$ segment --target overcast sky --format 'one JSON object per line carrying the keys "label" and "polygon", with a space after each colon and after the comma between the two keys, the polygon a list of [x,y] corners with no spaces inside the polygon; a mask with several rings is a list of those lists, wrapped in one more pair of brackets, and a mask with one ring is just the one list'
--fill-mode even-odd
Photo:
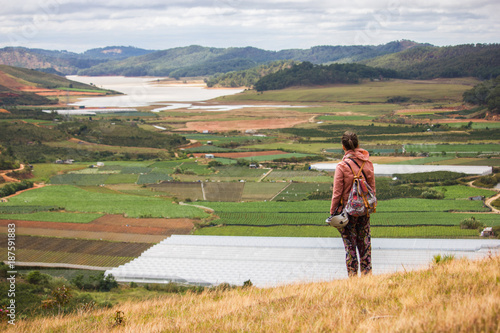
{"label": "overcast sky", "polygon": [[252,46],[268,50],[277,50],[295,48],[307,48],[318,45],[376,45],[403,39],[429,43],[440,46],[470,43],[500,43],[500,0],[420,0],[416,1],[386,0],[214,0],[0,0],[0,47],[13,46],[82,52],[88,49],[107,46],[133,46],[148,49],[164,49],[181,46],[196,45],[219,47],[237,47]]}

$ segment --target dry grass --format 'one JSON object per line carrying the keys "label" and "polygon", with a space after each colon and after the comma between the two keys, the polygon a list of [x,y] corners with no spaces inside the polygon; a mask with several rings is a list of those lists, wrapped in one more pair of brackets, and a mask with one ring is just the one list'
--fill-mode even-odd
{"label": "dry grass", "polygon": [[[138,303],[130,302],[118,305],[111,309],[95,311],[63,317],[40,318],[18,321],[15,328],[10,328],[7,332],[105,332],[109,331],[124,332],[358,332],[500,332],[500,256],[495,256],[479,261],[457,260],[433,266],[426,270],[358,278],[322,283],[292,285],[268,289],[247,288],[224,291],[209,291],[199,294],[175,295]],[[115,311],[123,311],[126,323],[112,327]]]}

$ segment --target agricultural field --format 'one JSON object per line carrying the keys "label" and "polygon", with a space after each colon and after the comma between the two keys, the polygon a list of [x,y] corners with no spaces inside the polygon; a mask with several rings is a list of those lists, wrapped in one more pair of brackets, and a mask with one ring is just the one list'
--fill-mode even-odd
{"label": "agricultural field", "polygon": [[[1,214],[4,220],[0,220],[0,228],[7,228],[7,224],[16,224],[16,258],[17,263],[28,262],[36,262],[94,266],[99,267],[114,267],[125,263],[140,255],[144,251],[154,244],[173,234],[189,234],[197,220],[188,219],[128,218],[121,215],[86,214],[78,213],[50,212],[43,216],[36,212],[21,214]],[[6,260],[7,254],[6,249],[1,249],[0,254],[0,260]],[[87,220],[79,219],[70,220],[68,216],[86,216]],[[0,234],[0,238],[5,239],[7,234]],[[16,211],[22,211],[18,207]]]}
{"label": "agricultural field", "polygon": [[[353,130],[359,134],[361,147],[370,151],[374,163],[387,164],[500,165],[499,121],[477,121],[472,118],[476,111],[462,110],[462,93],[478,82],[473,79],[447,80],[416,81],[396,80],[315,88],[303,87],[257,93],[250,91],[213,101],[219,103],[264,104],[266,108],[251,108],[226,112],[182,111],[121,115],[93,117],[105,129],[113,121],[128,122],[133,115],[139,127],[160,134],[153,124],[168,128],[161,135],[177,133],[191,141],[180,149],[107,145],[66,138],[59,141],[49,140],[43,144],[56,152],[79,151],[82,160],[73,164],[33,163],[33,180],[48,186],[27,191],[0,203],[0,226],[3,231],[8,223],[15,221],[22,248],[18,253],[21,261],[68,263],[101,267],[111,267],[130,261],[151,245],[173,234],[317,237],[340,237],[339,232],[323,223],[329,212],[333,174],[307,170],[311,160],[339,161],[343,153],[339,138],[345,130]],[[492,214],[482,201],[467,200],[473,196],[491,197],[499,192],[462,185],[475,179],[471,177],[459,181],[454,178],[395,184],[390,178],[378,179],[379,204],[371,219],[373,237],[432,238],[478,238],[478,229],[460,229],[460,222],[473,216],[486,226],[500,226],[499,214]],[[37,124],[36,129],[58,126],[56,121],[29,117],[26,122]],[[102,153],[104,165],[89,168],[100,160],[82,159],[91,152]],[[394,96],[410,97],[407,103],[387,102]],[[423,192],[445,196],[441,199],[423,199]],[[212,126],[220,132],[201,133],[205,126]],[[294,104],[287,108],[273,108],[272,104]],[[249,168],[249,163],[262,164],[263,168]],[[213,213],[194,205],[215,209]],[[205,158],[205,154],[213,154],[215,159]],[[79,117],[78,121],[84,123],[87,117]],[[183,127],[200,131],[182,131]]]}
{"label": "agricultural field", "polygon": [[81,188],[69,185],[53,185],[25,192],[12,198],[6,203],[1,204],[2,207],[14,206],[55,206],[60,207],[68,212],[80,212],[93,213],[97,212],[111,214],[125,214],[130,217],[146,217],[181,218],[187,217],[190,218],[201,218],[206,216],[204,212],[196,208],[176,205],[169,201],[161,198],[132,195],[125,195],[109,193],[90,192]]}
{"label": "agricultural field", "polygon": [[[473,216],[487,226],[496,226],[500,224],[497,214],[491,214],[481,201],[468,200],[469,196],[483,195],[487,198],[497,192],[491,190],[477,189],[462,185],[436,187],[436,189],[445,193],[445,198],[440,200],[413,198],[407,198],[387,200],[380,200],[376,212],[371,217],[372,230],[374,237],[408,237],[443,238],[478,237],[478,230],[460,229],[460,222]],[[275,236],[334,237],[339,236],[338,232],[332,232],[332,228],[325,226],[324,219],[328,216],[329,200],[314,200],[293,202],[294,198],[293,187],[312,186],[313,184],[291,183],[279,196],[288,201],[266,202],[224,203],[203,203],[208,207],[213,208],[219,219],[211,221],[219,228],[204,228],[195,230],[195,234],[246,235]],[[316,184],[317,187],[323,185],[322,191],[327,190],[328,184]]]}
{"label": "agricultural field", "polygon": [[407,152],[423,152],[437,154],[442,154],[444,151],[446,154],[469,153],[479,154],[484,153],[495,154],[500,155],[500,146],[497,144],[420,144],[416,145],[412,144],[408,144],[404,146],[404,147]]}
{"label": "agricultural field", "polygon": [[286,189],[274,198],[275,201],[299,201],[306,200],[308,195],[315,192],[322,191],[327,191],[331,189],[332,185],[331,177],[329,182],[322,183],[304,182],[294,182],[289,184]]}
{"label": "agricultural field", "polygon": [[243,93],[224,97],[224,101],[261,101],[284,102],[304,102],[308,103],[327,102],[366,102],[377,103],[386,102],[388,98],[396,96],[411,96],[412,99],[420,101],[428,101],[445,103],[462,102],[462,93],[472,87],[470,86],[478,83],[476,79],[471,79],[465,85],[463,81],[456,80],[456,81],[451,80],[437,84],[438,80],[425,81],[399,80],[392,80],[381,82],[366,82],[361,85],[334,85],[330,87],[320,88],[309,88],[300,87],[269,91],[262,93],[250,90]]}
{"label": "agricultural field", "polygon": [[241,200],[246,202],[249,201],[268,201],[272,199],[286,187],[289,186],[289,183],[279,182],[246,182],[243,191],[242,195]]}
{"label": "agricultural field", "polygon": [[325,172],[304,171],[286,170],[273,170],[270,174],[266,176],[265,181],[289,181],[311,183],[328,183],[332,182],[333,178]]}
{"label": "agricultural field", "polygon": [[[74,265],[81,265],[99,267],[115,267],[130,261],[149,248],[153,244],[147,243],[113,242],[107,241],[79,239],[72,239],[18,235],[16,238],[16,261],[19,263],[70,263]],[[0,260],[7,260],[7,254],[4,249],[0,253]],[[2,241],[6,241],[5,235],[0,235]]]}

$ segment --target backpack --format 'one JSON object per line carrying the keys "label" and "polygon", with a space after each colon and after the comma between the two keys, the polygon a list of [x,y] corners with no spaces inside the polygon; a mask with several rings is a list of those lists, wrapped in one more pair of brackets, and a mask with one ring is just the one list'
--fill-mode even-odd
{"label": "backpack", "polygon": [[[352,216],[368,216],[372,213],[376,211],[377,200],[374,192],[369,185],[366,180],[366,176],[362,170],[365,162],[359,167],[355,160],[351,158],[351,159],[359,168],[358,174],[355,173],[349,163],[345,162],[349,167],[353,173],[354,177],[352,188],[350,192],[348,200],[344,209],[346,213]],[[363,177],[360,177],[361,173],[363,174]]]}

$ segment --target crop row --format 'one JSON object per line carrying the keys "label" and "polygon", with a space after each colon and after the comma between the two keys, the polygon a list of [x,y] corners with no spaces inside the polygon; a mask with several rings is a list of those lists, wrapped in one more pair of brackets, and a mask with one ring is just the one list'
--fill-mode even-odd
{"label": "crop row", "polygon": [[[455,213],[443,212],[397,212],[393,213],[376,213],[371,215],[371,226],[392,226],[396,227],[417,226],[448,226],[459,225],[461,221],[474,215],[479,220],[488,226],[493,226],[500,225],[500,221],[495,215],[487,214]],[[215,221],[217,224],[230,225],[264,226],[279,225],[323,225],[328,214],[324,213],[277,213],[251,212],[241,213],[236,212],[234,213],[219,213],[220,219]]]}
{"label": "crop row", "polygon": [[16,239],[16,246],[21,249],[28,250],[33,250],[57,252],[77,253],[93,255],[101,255],[105,254],[109,256],[128,257],[136,257],[149,248],[152,244],[144,243],[112,242],[107,241],[80,239],[29,236],[19,235]]}
{"label": "crop row", "polygon": [[[33,250],[19,249],[16,252],[16,260],[20,262],[35,262],[56,263],[60,263],[78,265],[84,265],[102,267],[116,267],[126,263],[135,258],[134,257],[130,257],[102,255],[94,255],[78,253],[72,253],[56,251]],[[0,260],[7,260],[7,252],[4,250],[0,250]]]}
{"label": "crop row", "polygon": [[[459,211],[466,211],[485,212],[489,209],[483,206],[483,201],[459,200],[435,200],[415,198],[402,198],[389,200],[379,201],[377,208],[377,212],[436,212]],[[290,202],[256,202],[234,203],[224,203],[208,202],[203,204],[214,209],[216,213],[243,212],[270,212],[268,213],[309,212],[328,212],[330,208],[330,202],[326,200],[310,200],[312,201]]]}
{"label": "crop row", "polygon": [[59,208],[56,206],[2,206],[4,205],[0,206],[0,214],[23,214],[47,211],[56,210]]}
{"label": "crop row", "polygon": [[[228,226],[216,228],[202,228],[195,231],[195,235],[243,236],[278,237],[340,237],[339,231],[335,228],[327,226],[304,226],[282,225],[280,226],[265,227],[253,226]],[[457,226],[438,226],[382,227],[372,226],[371,233],[373,238],[467,238],[478,237],[479,234],[477,230],[461,229]]]}

